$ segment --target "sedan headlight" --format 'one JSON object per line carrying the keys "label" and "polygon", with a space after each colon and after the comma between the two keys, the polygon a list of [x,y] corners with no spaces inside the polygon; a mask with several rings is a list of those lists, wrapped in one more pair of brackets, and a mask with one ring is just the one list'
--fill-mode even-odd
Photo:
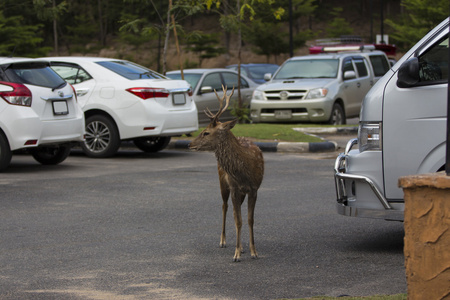
{"label": "sedan headlight", "polygon": [[315,89],[311,89],[305,99],[314,99],[327,97],[326,96],[328,92],[328,89],[324,88],[319,88]]}
{"label": "sedan headlight", "polygon": [[360,152],[367,151],[382,151],[382,132],[381,128],[382,126],[381,122],[375,123],[361,122],[360,124],[358,133],[359,147]]}
{"label": "sedan headlight", "polygon": [[253,93],[253,94],[252,98],[256,100],[265,100],[264,93],[263,91],[255,89]]}

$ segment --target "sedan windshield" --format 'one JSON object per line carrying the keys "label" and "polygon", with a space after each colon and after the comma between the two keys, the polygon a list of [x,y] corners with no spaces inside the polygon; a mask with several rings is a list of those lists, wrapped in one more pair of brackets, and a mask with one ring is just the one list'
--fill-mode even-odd
{"label": "sedan windshield", "polygon": [[309,78],[336,78],[338,73],[339,60],[335,59],[312,59],[310,60],[291,60],[284,64],[274,78],[275,79],[286,79]]}
{"label": "sedan windshield", "polygon": [[166,79],[166,77],[156,72],[139,65],[126,61],[101,61],[96,63],[126,78],[131,80],[148,79]]}

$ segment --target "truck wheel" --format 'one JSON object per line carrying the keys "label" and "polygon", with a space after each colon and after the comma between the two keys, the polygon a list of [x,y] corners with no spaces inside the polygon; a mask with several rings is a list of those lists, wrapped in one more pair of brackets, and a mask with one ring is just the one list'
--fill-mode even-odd
{"label": "truck wheel", "polygon": [[344,111],[342,107],[339,103],[334,103],[329,121],[329,124],[334,125],[342,125],[346,124],[346,120]]}
{"label": "truck wheel", "polygon": [[134,139],[134,143],[136,147],[143,151],[148,153],[152,153],[160,151],[164,149],[169,143],[171,139],[171,137],[144,137],[140,138]]}
{"label": "truck wheel", "polygon": [[81,145],[82,149],[87,156],[94,158],[104,158],[112,156],[117,153],[120,145],[120,138],[117,127],[112,120],[108,117],[101,115],[94,115],[86,118],[86,137],[85,141]]}
{"label": "truck wheel", "polygon": [[30,151],[32,155],[35,160],[44,165],[56,165],[64,161],[68,157],[70,153],[71,147],[67,145],[61,145],[59,146],[47,146],[35,148]]}
{"label": "truck wheel", "polygon": [[0,171],[2,171],[6,169],[9,165],[12,157],[12,152],[9,145],[8,141],[6,137],[3,133],[0,132]]}

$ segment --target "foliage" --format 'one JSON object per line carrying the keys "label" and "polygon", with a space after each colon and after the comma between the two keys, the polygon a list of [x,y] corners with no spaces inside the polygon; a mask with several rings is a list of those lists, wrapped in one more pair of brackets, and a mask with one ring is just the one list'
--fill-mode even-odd
{"label": "foliage", "polygon": [[341,14],[343,10],[341,7],[335,7],[331,13],[334,17],[330,23],[329,24],[327,29],[327,33],[328,37],[333,38],[338,38],[344,35],[349,35],[353,33],[353,30],[350,25],[346,20],[345,18],[340,17]]}
{"label": "foliage", "polygon": [[195,32],[195,34],[192,34],[187,37],[187,45],[188,45],[186,49],[193,52],[197,54],[199,59],[198,66],[201,67],[203,59],[212,58],[219,56],[221,54],[225,53],[225,49],[219,46],[219,40],[217,35],[213,34],[208,34],[200,32]]}
{"label": "foliage", "polygon": [[23,16],[17,16],[5,17],[0,10],[0,36],[2,37],[2,41],[0,44],[0,56],[25,56],[34,57],[43,56],[52,48],[40,46],[43,40],[42,35],[42,24],[32,25],[23,25]]}
{"label": "foliage", "polygon": [[394,32],[390,37],[395,41],[396,45],[405,50],[409,49],[427,33],[447,17],[450,15],[450,8],[448,0],[402,0],[402,4],[405,8],[407,12],[398,19],[386,19],[384,23],[393,28]]}
{"label": "foliage", "polygon": [[238,123],[242,124],[245,123],[250,123],[251,121],[250,117],[249,119],[250,109],[247,107],[240,107],[238,102],[233,102],[233,106],[230,113],[238,119]]}

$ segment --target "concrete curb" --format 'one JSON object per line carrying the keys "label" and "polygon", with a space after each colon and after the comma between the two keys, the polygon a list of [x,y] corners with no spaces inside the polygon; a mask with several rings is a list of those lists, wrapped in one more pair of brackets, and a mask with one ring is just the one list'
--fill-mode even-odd
{"label": "concrete curb", "polygon": [[[293,153],[326,152],[332,152],[338,149],[337,143],[333,142],[323,141],[325,142],[307,143],[302,143],[280,142],[254,142],[263,152],[280,152]],[[185,150],[189,149],[190,140],[177,140],[175,141],[171,141],[167,147],[167,149],[172,149]]]}

